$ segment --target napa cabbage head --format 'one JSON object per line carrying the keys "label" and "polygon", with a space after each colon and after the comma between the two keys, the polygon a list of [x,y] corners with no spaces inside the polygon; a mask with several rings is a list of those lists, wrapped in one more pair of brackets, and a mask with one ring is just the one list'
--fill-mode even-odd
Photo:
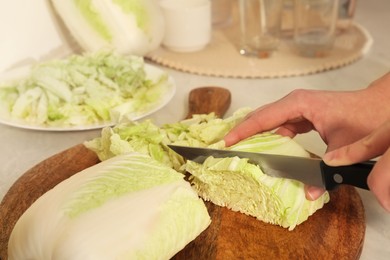
{"label": "napa cabbage head", "polygon": [[103,49],[107,49],[114,50],[123,54],[129,54],[142,56],[155,49],[160,45],[164,34],[164,19],[160,10],[155,0],[72,0],[65,1],[58,0],[51,0],[55,10],[70,32],[82,48],[87,51],[97,51]]}
{"label": "napa cabbage head", "polygon": [[210,223],[210,218],[203,202],[189,184],[183,179],[183,175],[166,166],[155,161],[148,156],[137,153],[128,153],[110,159],[86,169],[65,180],[39,198],[31,205],[19,219],[12,231],[8,245],[8,253],[9,259],[39,259],[44,260],[59,259],[169,259],[206,229]]}

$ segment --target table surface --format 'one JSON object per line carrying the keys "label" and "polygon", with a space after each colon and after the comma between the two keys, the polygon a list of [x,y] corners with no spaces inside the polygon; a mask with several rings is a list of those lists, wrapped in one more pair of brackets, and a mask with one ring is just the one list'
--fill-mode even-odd
{"label": "table surface", "polygon": [[[242,107],[250,107],[254,108],[282,97],[297,88],[306,89],[321,89],[341,91],[364,88],[371,82],[390,70],[390,36],[387,29],[390,24],[390,0],[377,0],[375,1],[358,1],[355,21],[367,29],[373,39],[373,44],[364,57],[350,65],[334,70],[307,76],[275,79],[240,79],[203,76],[190,74],[162,67],[176,80],[177,90],[172,101],[161,110],[147,117],[158,124],[175,122],[183,118],[187,112],[187,98],[191,89],[201,86],[220,86],[229,89],[232,94],[232,103],[227,116]],[[44,132],[20,129],[0,124],[0,198],[2,198],[18,177],[39,162],[55,154],[82,142],[100,136],[100,130],[96,130],[72,132]],[[390,215],[381,208],[372,194],[368,191],[358,190],[364,204],[366,216],[366,234],[361,259],[388,259],[390,252]],[[19,43],[20,35],[12,34],[6,41],[0,40],[0,54],[4,59],[0,66],[0,71],[6,68],[5,60],[13,58],[17,61],[21,60],[20,55],[31,52]],[[3,24],[10,24],[15,15],[10,15],[11,9],[19,10],[19,16],[26,20],[28,16],[30,1],[20,0],[4,3],[8,8],[1,8],[0,15],[3,19],[9,19],[9,23],[1,23],[0,32],[4,38],[4,30],[10,30]],[[55,48],[61,39],[55,35],[49,41],[41,36],[37,37],[37,30],[51,34],[54,28],[46,26],[36,29],[34,35],[24,35],[25,39],[33,43],[28,46],[40,46],[36,56],[42,55],[48,50],[43,48],[44,44],[50,44]],[[324,153],[326,146],[315,132],[296,137],[297,141],[310,151],[320,155]],[[25,5],[24,9],[20,10],[18,1],[24,1]],[[21,21],[14,28],[24,25]]]}

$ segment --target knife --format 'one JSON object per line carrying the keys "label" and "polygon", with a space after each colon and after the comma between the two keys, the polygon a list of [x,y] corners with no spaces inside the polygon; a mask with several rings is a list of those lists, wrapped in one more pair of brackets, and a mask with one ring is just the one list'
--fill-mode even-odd
{"label": "knife", "polygon": [[259,165],[259,166],[265,174],[275,177],[285,178],[297,180],[309,185],[323,188],[327,190],[332,190],[341,184],[345,184],[350,185],[368,190],[367,178],[372,169],[376,161],[368,161],[346,166],[339,166],[335,167],[326,165],[320,158],[311,158],[271,154],[239,151],[214,149],[206,148],[181,146],[173,145],[167,145],[173,150],[180,155],[189,160],[199,163],[203,163],[207,158],[211,156],[215,158],[236,157],[249,159],[249,162]]}

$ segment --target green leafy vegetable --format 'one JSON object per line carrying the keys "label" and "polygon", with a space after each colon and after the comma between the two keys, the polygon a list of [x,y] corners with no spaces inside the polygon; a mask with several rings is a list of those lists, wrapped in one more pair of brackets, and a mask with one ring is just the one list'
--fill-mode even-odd
{"label": "green leafy vegetable", "polygon": [[92,259],[96,260],[117,259],[169,259],[207,228],[210,223],[210,218],[203,202],[192,188],[188,182],[184,181],[183,175],[155,161],[148,156],[135,153],[128,153],[105,161],[82,171],[62,182],[39,198],[21,217],[17,222],[11,234],[8,246],[9,259]]}
{"label": "green leafy vegetable", "polygon": [[54,9],[79,45],[86,51],[99,51],[103,49],[115,50],[119,53],[143,56],[149,52],[159,47],[162,41],[164,34],[164,18],[156,0],[69,0],[65,1],[61,0],[50,0],[53,4]]}
{"label": "green leafy vegetable", "polygon": [[59,126],[85,126],[107,124],[118,122],[124,117],[133,118],[155,107],[170,86],[168,82],[168,75],[162,74],[156,79],[152,80],[147,77],[144,63],[142,58],[133,56],[127,57],[111,52],[99,52],[82,55],[74,55],[62,60],[53,60],[39,64],[33,68],[28,76],[10,83],[6,83],[0,87],[1,113],[8,115],[11,119],[23,121],[32,125]]}
{"label": "green leafy vegetable", "polygon": [[[186,166],[186,171],[192,174],[191,181],[195,188],[203,199],[211,201],[217,205],[224,206],[229,208],[255,217],[265,222],[275,224],[292,230],[298,225],[306,220],[311,215],[329,201],[329,195],[327,192],[315,201],[310,201],[305,198],[304,188],[304,184],[294,180],[272,177],[263,173],[259,166],[248,163],[248,159],[232,158],[222,158],[224,159],[210,157],[202,165],[188,160]],[[293,140],[288,137],[284,137],[270,133],[263,133],[244,140],[229,148],[232,150],[256,152],[262,152],[307,157],[311,156]]]}
{"label": "green leafy vegetable", "polygon": [[84,143],[86,147],[97,153],[100,160],[104,160],[120,154],[136,151],[141,153],[150,155],[154,159],[179,171],[184,163],[184,159],[168,148],[166,144],[174,144],[206,147],[210,145],[217,146],[224,146],[224,144],[219,142],[230,129],[248,113],[249,108],[243,108],[227,119],[221,119],[216,117],[214,113],[206,115],[195,115],[190,119],[183,120],[179,122],[170,124],[166,124],[160,127],[154,124],[149,120],[138,122],[121,123],[112,128],[108,127],[103,129],[100,136]]}
{"label": "green leafy vegetable", "polygon": [[258,166],[249,163],[246,159],[232,158],[218,159],[210,157],[201,165],[190,161],[184,162],[183,158],[169,150],[166,144],[173,144],[203,147],[209,147],[242,151],[263,152],[308,157],[308,152],[290,138],[267,132],[253,136],[227,148],[222,140],[225,134],[237,124],[251,110],[247,109],[241,109],[232,116],[225,119],[216,118],[214,114],[204,115],[196,115],[192,118],[171,124],[167,124],[159,127],[148,121],[137,123],[120,124],[112,128],[103,129],[101,136],[85,143],[87,147],[96,152],[102,161],[117,155],[131,151],[135,151],[147,154],[168,166],[191,174],[190,181],[201,197],[214,203],[255,217],[266,222],[282,226],[291,230],[304,221],[317,210],[330,200],[328,192],[314,202],[306,200],[304,192],[304,185],[296,181],[271,177],[264,174]]}

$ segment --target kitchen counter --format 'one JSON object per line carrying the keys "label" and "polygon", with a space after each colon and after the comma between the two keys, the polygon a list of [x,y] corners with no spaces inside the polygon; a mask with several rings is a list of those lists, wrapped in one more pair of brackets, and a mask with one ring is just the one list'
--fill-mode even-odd
{"label": "kitchen counter", "polygon": [[[296,88],[311,89],[323,89],[340,91],[364,88],[371,82],[390,70],[390,36],[388,32],[390,4],[389,0],[379,0],[375,1],[358,1],[355,21],[364,27],[372,35],[373,43],[366,55],[354,63],[338,69],[307,76],[272,79],[246,79],[214,77],[195,75],[158,66],[170,74],[176,81],[177,89],[173,100],[162,109],[148,117],[158,124],[170,123],[183,119],[187,112],[187,100],[189,91],[195,87],[204,86],[220,86],[229,89],[232,94],[232,102],[227,114],[229,115],[241,107],[256,107],[271,102],[284,96]],[[0,199],[4,196],[13,183],[25,172],[36,164],[53,155],[84,141],[99,136],[101,130],[96,130],[69,132],[45,132],[21,129],[0,124]],[[361,259],[388,259],[390,255],[390,215],[381,208],[372,194],[368,191],[358,190],[364,205],[366,217],[366,234]],[[314,132],[299,136],[296,138],[306,149],[322,156],[326,147],[318,135]],[[18,51],[18,46],[4,43],[0,44],[0,53],[10,53]],[[2,26],[0,30],[1,35],[6,36],[2,31],[6,27]],[[11,4],[7,2],[1,5]],[[56,44],[55,39],[52,44]]]}

